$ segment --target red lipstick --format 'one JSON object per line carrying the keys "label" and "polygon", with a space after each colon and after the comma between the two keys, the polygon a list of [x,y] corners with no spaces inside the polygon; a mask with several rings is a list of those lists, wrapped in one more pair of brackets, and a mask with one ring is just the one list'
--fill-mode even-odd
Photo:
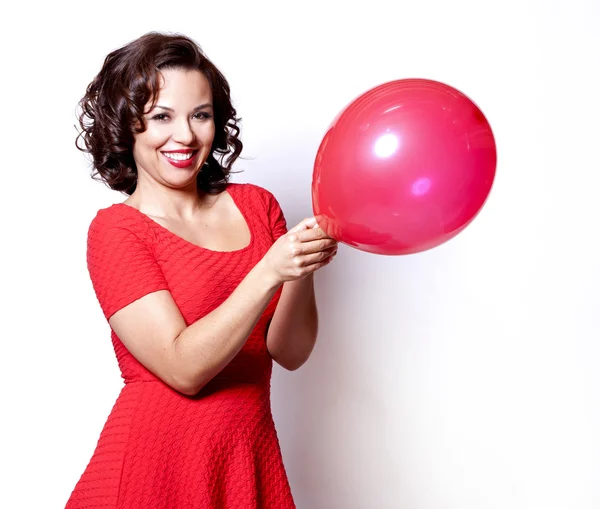
{"label": "red lipstick", "polygon": [[[186,149],[179,150],[165,151],[161,152],[167,161],[172,165],[178,168],[187,168],[191,166],[195,163],[198,150]],[[183,159],[179,158],[172,158],[167,154],[182,154],[188,157]]]}

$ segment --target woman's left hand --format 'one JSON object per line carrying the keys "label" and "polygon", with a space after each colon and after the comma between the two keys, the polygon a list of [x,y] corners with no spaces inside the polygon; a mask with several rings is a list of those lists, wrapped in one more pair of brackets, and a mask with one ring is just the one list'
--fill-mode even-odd
{"label": "woman's left hand", "polygon": [[302,221],[288,232],[288,235],[294,235],[298,243],[298,256],[303,255],[322,252],[327,252],[329,255],[326,260],[326,264],[330,263],[338,252],[338,242],[324,231],[318,224],[316,218],[312,217]]}

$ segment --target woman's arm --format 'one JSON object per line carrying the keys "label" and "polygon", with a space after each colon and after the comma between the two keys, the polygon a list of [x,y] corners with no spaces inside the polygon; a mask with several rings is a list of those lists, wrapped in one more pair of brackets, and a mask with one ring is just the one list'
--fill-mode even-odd
{"label": "woman's arm", "polygon": [[[317,338],[318,328],[318,314],[314,289],[314,271],[300,279],[284,283],[281,296],[267,334],[267,347],[273,359],[283,367],[289,370],[295,370],[302,366],[308,359],[314,347]],[[325,265],[331,261],[337,252],[337,243],[316,225],[316,221],[312,218],[301,223],[291,230],[287,235],[296,236],[300,243],[296,254],[300,256],[312,248],[318,251],[323,259]]]}
{"label": "woman's arm", "polygon": [[118,311],[108,320],[112,328],[134,357],[148,369],[170,386],[186,395],[194,395],[211,379],[226,366],[242,347],[278,288],[280,284],[266,269],[265,265],[260,263],[250,271],[246,277],[223,303],[206,316],[187,326],[170,292],[163,290],[149,294]]}
{"label": "woman's arm", "polygon": [[267,347],[272,358],[281,366],[291,371],[299,368],[307,361],[314,347],[317,338],[318,326],[318,315],[314,290],[314,279],[312,274],[301,280],[284,283],[281,296],[267,334]]}
{"label": "woman's arm", "polygon": [[[135,358],[163,381],[175,389],[187,395],[194,395],[232,360],[242,347],[278,288],[284,283],[304,278],[326,264],[322,251],[330,244],[317,240],[320,234],[316,231],[308,235],[287,234],[279,238],[263,258],[248,274],[229,297],[217,308],[191,325],[187,326],[170,292],[163,290],[150,293],[119,310],[109,318],[109,323],[119,338]],[[291,301],[292,305],[298,305],[303,292],[293,291],[298,296]]]}

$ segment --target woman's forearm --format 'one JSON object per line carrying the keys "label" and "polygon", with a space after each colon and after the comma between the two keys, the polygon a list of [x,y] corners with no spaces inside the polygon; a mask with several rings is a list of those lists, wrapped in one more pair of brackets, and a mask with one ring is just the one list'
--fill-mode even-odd
{"label": "woman's forearm", "polygon": [[301,280],[284,283],[281,296],[267,334],[267,347],[272,358],[283,367],[289,370],[295,370],[304,364],[309,357],[315,345],[318,329],[318,315],[314,290],[314,282],[313,273]]}
{"label": "woman's forearm", "polygon": [[279,286],[276,281],[269,279],[259,263],[248,275],[224,303],[203,318],[187,327],[176,339],[172,355],[175,356],[181,383],[187,393],[194,394],[227,365],[243,346]]}

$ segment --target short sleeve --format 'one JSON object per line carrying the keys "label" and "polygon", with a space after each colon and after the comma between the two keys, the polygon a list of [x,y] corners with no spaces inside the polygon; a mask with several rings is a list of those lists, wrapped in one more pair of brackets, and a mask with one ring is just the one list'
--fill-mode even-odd
{"label": "short sleeve", "polygon": [[107,219],[98,214],[91,224],[88,232],[87,251],[87,265],[93,287],[100,305],[107,320],[117,311],[147,294],[169,288],[161,269],[157,263],[148,240],[126,224]]}
{"label": "short sleeve", "polygon": [[287,223],[283,212],[277,200],[271,192],[267,192],[269,220],[273,240],[275,241],[287,232]]}

